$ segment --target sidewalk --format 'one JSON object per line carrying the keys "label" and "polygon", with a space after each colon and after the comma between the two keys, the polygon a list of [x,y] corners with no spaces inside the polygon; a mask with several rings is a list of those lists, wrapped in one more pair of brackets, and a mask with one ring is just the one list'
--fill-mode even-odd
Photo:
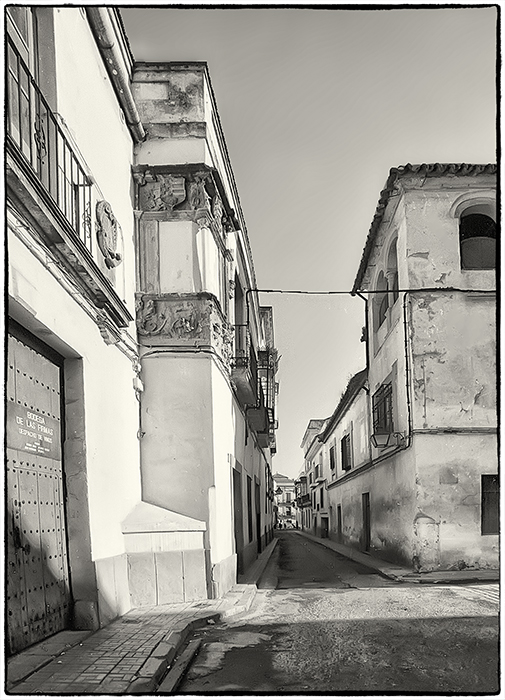
{"label": "sidewalk", "polygon": [[256,594],[258,582],[278,542],[275,538],[264,550],[249,570],[222,599],[137,608],[97,632],[64,631],[8,659],[6,666],[6,689],[9,695],[92,694],[112,695],[117,694],[146,694],[155,692],[188,637],[195,628],[205,623],[212,624],[249,610]]}
{"label": "sidewalk", "polygon": [[369,568],[386,577],[396,581],[425,584],[484,582],[498,582],[500,577],[499,569],[477,570],[440,571],[427,573],[417,573],[405,567],[390,563],[344,545],[338,544],[327,538],[321,539],[301,530],[291,530],[294,532],[338,553]]}

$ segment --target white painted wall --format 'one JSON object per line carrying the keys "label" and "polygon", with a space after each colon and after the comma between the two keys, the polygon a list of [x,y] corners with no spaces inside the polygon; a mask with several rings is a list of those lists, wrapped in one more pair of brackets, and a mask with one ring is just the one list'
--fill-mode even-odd
{"label": "white painted wall", "polygon": [[13,233],[9,231],[9,297],[27,311],[23,324],[66,357],[83,357],[83,371],[88,485],[93,559],[98,559],[115,556],[124,552],[121,522],[140,496],[139,447],[137,438],[138,422],[138,405],[132,385],[134,374],[130,360],[114,346],[105,344],[95,323],[76,301]]}

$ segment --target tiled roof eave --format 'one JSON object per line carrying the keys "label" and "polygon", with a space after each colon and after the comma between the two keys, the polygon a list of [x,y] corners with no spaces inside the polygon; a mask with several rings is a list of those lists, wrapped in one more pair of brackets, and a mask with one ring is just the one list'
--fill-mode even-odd
{"label": "tiled roof eave", "polygon": [[408,164],[391,169],[384,188],[381,192],[374,217],[372,221],[366,241],[357,275],[352,290],[353,294],[357,293],[360,289],[368,262],[387,204],[399,177],[406,174],[421,175],[428,177],[438,177],[446,175],[466,176],[484,174],[497,174],[497,164],[459,164],[453,163],[445,164],[435,163],[433,164]]}

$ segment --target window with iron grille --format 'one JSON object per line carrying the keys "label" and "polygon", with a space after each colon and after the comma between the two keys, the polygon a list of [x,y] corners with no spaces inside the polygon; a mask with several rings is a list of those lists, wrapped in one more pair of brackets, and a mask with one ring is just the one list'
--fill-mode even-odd
{"label": "window with iron grille", "polygon": [[342,469],[345,471],[350,470],[352,465],[351,454],[351,438],[350,434],[346,434],[341,440],[341,449]]}
{"label": "window with iron grille", "polygon": [[499,475],[481,475],[481,535],[490,535],[499,534]]}
{"label": "window with iron grille", "polygon": [[382,385],[372,398],[373,422],[373,431],[377,434],[389,434],[393,432],[393,413],[392,390],[392,384],[388,383]]}
{"label": "window with iron grille", "polygon": [[336,470],[336,449],[335,445],[331,445],[329,453],[330,465],[330,469],[333,474]]}

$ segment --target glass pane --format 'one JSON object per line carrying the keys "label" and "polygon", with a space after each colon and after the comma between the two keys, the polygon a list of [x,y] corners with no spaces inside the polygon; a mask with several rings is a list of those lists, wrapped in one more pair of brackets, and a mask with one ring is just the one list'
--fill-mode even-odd
{"label": "glass pane", "polygon": [[16,28],[26,44],[28,44],[28,15],[29,9],[25,7],[17,6],[11,6],[6,9],[9,15]]}
{"label": "glass pane", "polygon": [[19,106],[17,88],[18,88],[17,83],[12,75],[10,73],[8,83],[8,113],[9,117],[8,128],[9,132],[18,146],[20,142],[19,123]]}

